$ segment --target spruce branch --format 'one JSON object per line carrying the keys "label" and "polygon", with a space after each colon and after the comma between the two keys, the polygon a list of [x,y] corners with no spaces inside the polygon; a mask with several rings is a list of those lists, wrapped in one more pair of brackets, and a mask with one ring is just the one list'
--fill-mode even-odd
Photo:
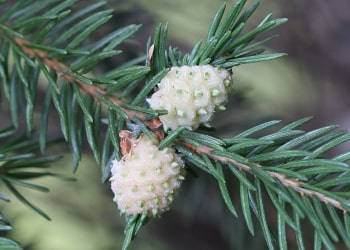
{"label": "spruce branch", "polygon": [[[125,120],[140,120],[148,126],[157,121],[147,121],[167,113],[163,110],[154,110],[139,106],[145,100],[155,86],[164,76],[171,65],[166,54],[167,25],[159,26],[156,31],[153,45],[148,47],[148,62],[146,66],[134,66],[112,70],[103,76],[96,78],[87,77],[86,73],[92,70],[97,63],[105,59],[119,54],[120,50],[114,48],[138,30],[139,25],[131,25],[117,30],[94,44],[86,45],[82,43],[84,39],[110,18],[111,11],[102,10],[87,17],[63,32],[53,43],[51,41],[51,35],[62,30],[70,24],[92,12],[93,6],[87,7],[71,15],[70,11],[64,9],[73,3],[69,2],[65,4],[61,4],[41,16],[36,17],[34,14],[44,10],[46,5],[37,10],[35,4],[22,3],[13,7],[14,13],[25,6],[28,11],[33,9],[32,18],[41,21],[44,28],[40,32],[36,30],[32,22],[28,22],[18,16],[12,20],[12,27],[8,27],[2,24],[2,34],[14,51],[16,68],[11,77],[20,79],[24,85],[23,91],[26,96],[26,102],[30,107],[26,112],[28,131],[32,129],[32,117],[35,96],[30,93],[35,91],[35,87],[31,86],[32,90],[28,90],[30,81],[25,71],[31,71],[38,63],[40,71],[44,73],[49,83],[49,87],[44,109],[46,111],[42,116],[42,126],[40,130],[41,150],[45,148],[46,129],[45,127],[51,98],[60,116],[63,135],[70,143],[73,150],[75,162],[72,168],[76,170],[80,157],[79,142],[76,136],[69,137],[69,127],[74,121],[70,122],[66,113],[76,109],[68,105],[64,100],[66,93],[71,93],[79,104],[74,107],[80,107],[83,112],[90,145],[98,163],[101,154],[97,152],[98,148],[93,142],[96,137],[88,127],[100,121],[94,121],[91,114],[97,103],[102,102]],[[252,14],[254,7],[244,13],[237,19],[246,1],[240,1],[231,11],[234,15],[223,19],[224,4],[220,9],[213,22],[215,23],[208,34],[208,40],[221,36],[222,32],[233,32],[237,35],[235,22],[246,22],[246,16]],[[16,91],[10,91],[10,82],[4,85],[8,99],[12,100],[13,119],[16,126],[18,126],[17,104],[15,95]],[[128,93],[137,86],[141,84],[145,77],[146,82],[130,105],[122,96]],[[243,43],[248,45],[251,40],[268,29],[260,30],[261,23],[255,31]],[[57,77],[71,83],[73,87],[57,86]],[[33,43],[26,40],[20,31],[27,35],[38,33]],[[94,99],[89,108],[84,104],[88,94]],[[190,57],[198,57],[197,52],[202,53],[198,46],[192,53]],[[186,62],[185,57],[176,59],[184,64],[193,65],[194,63]],[[286,20],[281,20],[270,25],[269,29],[281,24]],[[3,79],[8,82],[9,77],[4,66]],[[232,53],[218,43],[217,47],[223,50],[227,54]],[[77,32],[81,32],[73,41],[67,42]],[[203,51],[201,58],[209,63],[208,58]],[[9,21],[11,16],[4,16],[3,21]],[[19,64],[20,58],[24,59],[24,67]],[[60,94],[60,88],[66,90],[65,95]],[[72,61],[72,56],[80,56],[77,60]],[[95,8],[101,8],[103,4],[96,4]],[[44,42],[51,42],[52,45],[43,45]],[[31,12],[26,12],[29,18]],[[219,26],[221,31],[215,31]],[[222,57],[223,63],[227,60]],[[269,17],[263,22],[268,22]],[[207,47],[202,49],[207,52]],[[73,132],[72,135],[81,133]],[[88,26],[94,22],[93,26]]]}
{"label": "spruce branch", "polygon": [[[66,3],[60,4],[46,12],[45,7],[41,8],[41,17],[33,17],[42,20],[42,24],[45,28],[39,31],[34,28],[25,36],[20,33],[32,24],[27,22],[21,23],[21,18],[9,21],[9,16],[4,16],[0,31],[4,41],[3,45],[4,55],[8,56],[11,49],[14,55],[15,69],[8,65],[8,60],[3,60],[0,71],[7,99],[11,102],[12,120],[17,128],[19,124],[19,118],[17,110],[20,106],[29,105],[26,111],[28,133],[32,130],[32,119],[35,102],[35,96],[30,93],[36,93],[39,72],[43,73],[49,83],[41,117],[40,136],[41,151],[45,150],[47,128],[50,106],[52,101],[60,117],[62,133],[71,146],[74,160],[73,169],[77,169],[81,153],[80,147],[82,130],[85,129],[85,133],[96,160],[100,162],[100,155],[106,155],[106,151],[101,153],[98,143],[98,128],[102,122],[99,102],[126,120],[138,119],[146,123],[153,118],[162,115],[165,111],[156,111],[129,103],[123,96],[127,93],[131,93],[142,81],[150,70],[148,66],[138,66],[133,64],[140,63],[139,58],[106,73],[105,76],[91,77],[86,75],[101,61],[119,54],[121,50],[115,50],[115,47],[132,36],[139,29],[140,25],[130,25],[119,29],[94,43],[87,43],[83,40],[103,24],[100,20],[109,20],[111,11],[103,10],[84,18],[105,4],[101,3],[86,7],[71,15],[70,11],[65,9],[74,3],[69,1]],[[135,100],[140,102],[152,89],[148,87],[148,92],[141,91]],[[84,118],[84,127],[76,124],[80,122],[76,118],[80,115],[81,110]],[[36,3],[22,3],[30,10],[35,9]],[[18,101],[18,96],[22,95],[22,91],[26,96],[26,100],[23,104]],[[62,32],[60,37],[53,42],[52,37],[58,32]],[[63,30],[79,19],[82,21],[66,30]],[[23,5],[12,6],[15,13]],[[30,77],[30,73],[36,70],[36,79]],[[68,42],[69,38],[79,33],[73,41]],[[153,86],[160,76],[153,80],[149,79]],[[23,85],[15,86],[17,78]],[[113,143],[117,149],[116,136]],[[32,41],[28,40],[33,36]]]}
{"label": "spruce branch", "polygon": [[[225,99],[231,83],[231,74],[235,66],[279,58],[285,53],[263,54],[264,50],[260,46],[273,39],[275,35],[255,41],[262,34],[286,22],[284,18],[272,20],[270,13],[253,29],[243,34],[246,23],[257,8],[258,2],[243,10],[247,0],[239,0],[226,13],[226,4],[222,5],[217,12],[205,38],[194,45],[191,52],[183,55],[177,48],[166,47],[167,41],[168,24],[157,26],[154,37],[149,39],[146,49],[147,54],[119,66],[102,75],[96,75],[94,69],[102,62],[121,53],[117,47],[131,37],[139,29],[140,25],[130,25],[112,32],[95,42],[87,41],[94,32],[111,18],[112,11],[103,9],[104,3],[100,2],[80,9],[73,13],[68,9],[75,1],[48,1],[44,4],[22,0],[11,5],[0,19],[0,68],[1,86],[10,105],[12,120],[15,130],[20,126],[19,110],[24,109],[28,135],[34,130],[33,117],[38,89],[39,75],[43,75],[47,81],[39,128],[39,142],[20,143],[22,136],[0,146],[0,174],[3,181],[16,197],[42,215],[48,218],[44,212],[29,202],[13,185],[17,185],[45,192],[47,188],[27,182],[31,178],[56,175],[46,171],[32,172],[22,170],[37,166],[42,169],[49,163],[56,161],[58,157],[37,157],[33,152],[39,149],[44,152],[48,142],[47,129],[51,103],[58,112],[63,136],[70,146],[73,156],[73,171],[77,170],[85,137],[97,162],[102,166],[102,182],[111,178],[111,166],[136,161],[145,156],[139,154],[129,158],[142,138],[152,151],[151,157],[163,153],[164,157],[174,156],[169,166],[180,168],[183,158],[188,169],[196,167],[212,176],[216,181],[225,204],[234,216],[239,216],[232,200],[227,180],[228,175],[236,176],[240,184],[240,197],[244,218],[250,232],[254,234],[253,213],[259,222],[269,248],[274,249],[274,238],[266,213],[266,199],[270,200],[276,210],[278,242],[281,249],[287,249],[286,238],[287,226],[294,230],[299,249],[304,249],[301,219],[307,218],[314,228],[314,246],[320,248],[324,245],[331,250],[340,239],[350,248],[350,238],[348,231],[350,204],[349,165],[350,153],[344,153],[327,160],[324,154],[350,138],[346,131],[333,131],[337,126],[328,126],[308,132],[299,129],[309,118],[299,120],[285,126],[275,132],[268,131],[265,136],[255,136],[280,123],[280,121],[270,121],[251,128],[231,138],[223,139],[210,136],[207,130],[197,130],[189,125],[182,125],[168,129],[161,119],[170,112],[166,108],[152,109],[149,98],[161,88],[161,82],[177,70],[193,81],[169,88],[194,86],[197,80],[193,80],[196,73],[200,81],[190,100],[194,106],[194,97],[209,95],[208,99],[217,101],[216,97],[222,95]],[[161,202],[158,196],[150,202],[151,209],[139,214],[126,215],[125,239],[122,249],[126,249],[152,214],[156,216],[159,208],[151,206]],[[168,186],[180,184],[184,177],[179,173],[173,173],[172,182],[165,182],[160,186],[170,192]],[[196,118],[226,107],[215,104],[211,109],[199,108],[194,111]],[[214,75],[217,88],[198,91]],[[186,117],[184,110],[176,109],[176,119]],[[0,136],[13,136],[13,129],[5,129]],[[168,194],[161,198],[171,202],[174,195]],[[22,150],[27,153],[10,155],[8,153]],[[145,200],[139,200],[139,207],[144,208]],[[146,189],[154,190],[154,180]],[[161,174],[163,168],[158,168],[154,172]],[[116,201],[122,191],[116,190]],[[0,199],[7,200],[5,195],[0,194]],[[178,89],[178,94],[183,94],[183,89]],[[209,125],[203,121],[200,125]],[[123,212],[130,204],[122,208]]]}
{"label": "spruce branch", "polygon": [[[16,137],[9,138],[15,130],[11,127],[0,129],[0,137],[1,141],[0,152],[0,179],[11,192],[20,200],[45,218],[50,220],[49,216],[43,211],[30,202],[19,192],[15,186],[20,186],[43,192],[48,192],[49,189],[40,185],[35,184],[28,182],[28,180],[45,177],[56,177],[71,181],[73,178],[47,171],[42,171],[62,158],[62,156],[44,156],[38,157],[37,152],[39,148],[39,142],[31,140],[25,135],[20,135]],[[49,144],[55,144],[61,141],[61,140],[50,141]]]}
{"label": "spruce branch", "polygon": [[[259,125],[236,136],[222,141],[205,136],[210,143],[202,144],[204,136],[190,131],[182,131],[178,137],[173,140],[176,148],[194,165],[216,178],[221,190],[224,177],[217,174],[223,169],[235,175],[241,183],[242,207],[246,222],[250,232],[254,232],[250,214],[257,204],[264,204],[262,196],[258,195],[252,198],[263,186],[278,212],[279,219],[284,221],[278,229],[278,235],[285,232],[285,222],[294,230],[297,238],[301,232],[298,228],[298,216],[306,217],[315,228],[315,232],[321,239],[315,238],[315,242],[333,249],[333,242],[339,242],[338,234],[349,248],[350,236],[345,233],[347,224],[341,221],[340,216],[335,209],[342,212],[344,221],[348,220],[350,208],[350,197],[345,190],[349,190],[348,173],[349,169],[348,158],[348,153],[342,154],[331,159],[324,159],[319,152],[323,153],[350,139],[350,135],[342,131],[331,132],[337,126],[329,126],[308,132],[295,129],[310,119],[305,118],[288,125],[274,133],[257,138],[250,137],[255,133],[261,133],[263,129],[269,128],[276,125],[280,121],[272,121]],[[268,227],[265,222],[261,221],[267,243],[272,248]],[[223,195],[225,202],[232,213],[237,216],[231,200],[227,200],[228,194]],[[287,203],[294,209],[293,218],[286,210]],[[254,211],[259,220],[263,217],[263,212]],[[208,161],[208,157],[216,163],[216,168]],[[322,220],[315,217],[315,213],[321,216]],[[324,213],[325,207],[328,212],[328,218]],[[281,237],[280,243],[284,241]]]}
{"label": "spruce branch", "polygon": [[[349,212],[350,208],[349,206],[343,208],[342,203],[333,198],[328,197],[324,194],[310,189],[310,185],[297,179],[291,179],[287,178],[285,174],[278,173],[269,171],[266,171],[270,176],[280,181],[286,188],[290,188],[297,192],[302,196],[306,195],[307,196],[311,197],[315,196],[316,197],[327,205],[328,204],[332,205],[333,207],[337,208],[345,213]],[[241,171],[245,171],[251,174],[254,174],[252,167],[247,164],[241,163],[234,159],[230,158],[226,156],[221,156],[219,152],[215,151],[215,149],[203,145],[199,146],[194,146],[187,142],[179,141],[179,143],[183,145],[199,155],[204,154],[216,161],[226,164],[231,163]],[[259,168],[264,167],[259,164],[254,163],[255,167]],[[285,153],[283,151],[283,156]]]}
{"label": "spruce branch", "polygon": [[[22,203],[30,208],[45,219],[51,220],[48,214],[40,208],[34,204],[22,194],[22,188],[24,188],[46,193],[50,191],[47,187],[33,183],[33,180],[46,177],[53,177],[68,181],[74,181],[75,179],[71,177],[45,170],[61,159],[63,157],[58,155],[46,156],[39,156],[37,152],[40,147],[38,141],[32,140],[25,135],[14,136],[15,134],[15,128],[12,126],[0,129],[0,181],[3,188],[7,188],[8,191]],[[0,237],[0,249],[22,249],[19,243],[5,237]],[[9,231],[14,229],[0,212],[0,231]],[[11,200],[3,189],[0,194],[0,200],[7,202],[11,202]],[[62,140],[57,140],[55,141],[48,142],[48,144],[56,144]]]}
{"label": "spruce branch", "polygon": [[[84,92],[92,96],[96,100],[100,102],[105,102],[107,106],[117,107],[116,109],[120,109],[125,112],[126,118],[132,120],[136,117],[142,120],[146,120],[145,117],[145,113],[141,112],[140,109],[132,110],[132,106],[128,109],[126,105],[122,106],[126,102],[119,98],[108,94],[106,90],[105,90],[100,87],[90,79],[78,72],[73,71],[70,67],[58,61],[57,59],[48,57],[48,52],[43,50],[40,48],[34,48],[28,44],[25,40],[18,38],[12,37],[13,42],[28,56],[32,58],[39,58],[41,61],[47,68],[46,70],[54,70],[56,75],[64,79],[68,82],[73,84],[76,83],[79,88]],[[154,116],[159,116],[159,113],[153,113]]]}

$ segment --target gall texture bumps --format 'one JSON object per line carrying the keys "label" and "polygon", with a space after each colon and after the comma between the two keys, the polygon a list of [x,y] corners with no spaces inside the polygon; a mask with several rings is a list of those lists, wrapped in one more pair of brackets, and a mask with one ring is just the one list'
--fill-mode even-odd
{"label": "gall texture bumps", "polygon": [[201,124],[207,124],[212,118],[215,111],[225,109],[224,105],[227,101],[228,97],[228,92],[232,85],[232,79],[230,73],[226,70],[216,68],[210,65],[204,65],[200,66],[190,66],[172,67],[166,76],[162,79],[158,85],[158,89],[151,97],[148,101],[152,109],[164,109],[168,111],[167,115],[160,116],[160,119],[163,124],[165,130],[171,129],[173,130],[180,126],[188,126],[192,129],[196,129]]}
{"label": "gall texture bumps", "polygon": [[114,194],[114,199],[122,213],[129,215],[146,213],[149,215],[155,216],[160,214],[167,210],[175,197],[183,181],[183,169],[184,163],[171,147],[159,150],[156,144],[145,135],[141,135],[138,139],[127,138],[129,144],[128,151],[120,161],[114,160],[111,171],[112,175],[111,179],[111,188]]}

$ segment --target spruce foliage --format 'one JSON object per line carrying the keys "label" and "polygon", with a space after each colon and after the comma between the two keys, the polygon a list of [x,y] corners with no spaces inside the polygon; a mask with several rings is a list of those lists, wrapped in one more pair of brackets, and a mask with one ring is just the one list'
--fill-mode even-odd
{"label": "spruce foliage", "polygon": [[[214,17],[206,37],[194,45],[192,51],[184,54],[176,48],[167,47],[168,23],[159,25],[145,47],[145,54],[107,72],[97,70],[101,62],[124,53],[118,47],[139,30],[140,25],[129,25],[111,32],[95,41],[89,39],[100,27],[111,19],[113,11],[104,9],[104,2],[100,2],[72,11],[75,1],[71,0],[30,1],[21,0],[17,1],[1,1],[0,32],[0,105],[9,107],[11,118],[10,126],[0,123],[0,180],[11,193],[11,198],[1,191],[0,198],[4,203],[15,197],[48,220],[47,214],[24,197],[17,189],[17,185],[47,193],[47,188],[28,181],[35,178],[52,176],[70,180],[70,178],[46,171],[47,166],[54,164],[61,156],[45,156],[46,147],[61,142],[47,137],[48,123],[53,107],[57,112],[62,135],[73,155],[72,172],[78,171],[83,145],[87,143],[96,161],[101,167],[101,182],[109,181],[111,162],[122,157],[122,151],[119,133],[122,129],[145,134],[151,138],[155,134],[162,138],[158,148],[172,146],[184,157],[187,168],[193,171],[203,171],[216,180],[224,203],[233,216],[238,216],[237,205],[233,203],[227,183],[228,176],[234,176],[239,183],[241,207],[246,225],[253,236],[257,229],[253,221],[254,215],[259,223],[269,249],[288,249],[286,232],[288,228],[293,230],[299,249],[305,249],[302,221],[308,220],[314,229],[314,249],[335,249],[336,242],[342,242],[350,249],[350,201],[349,151],[327,159],[326,154],[334,148],[350,139],[350,134],[332,125],[305,132],[302,127],[311,118],[304,118],[286,125],[277,120],[269,121],[247,129],[231,138],[215,138],[206,127],[194,132],[183,126],[166,133],[158,123],[158,117],[167,113],[167,110],[150,110],[146,100],[153,92],[159,82],[173,66],[209,64],[232,71],[240,65],[280,58],[284,53],[265,54],[261,46],[277,36],[261,37],[266,32],[286,22],[284,18],[274,19],[269,14],[253,29],[245,31],[246,23],[257,8],[258,2],[246,8],[246,0],[239,0],[229,10],[224,3]],[[145,223],[150,219],[144,214],[126,216],[125,238],[123,249],[127,248]],[[266,204],[269,200],[277,211],[277,234],[273,234],[267,219]],[[21,249],[21,245],[8,238],[0,238],[0,245],[7,249]],[[1,213],[0,231],[13,230],[10,224]],[[45,96],[42,102],[36,97],[40,87],[45,89]],[[18,131],[23,130],[23,123],[25,132],[18,137]],[[46,82],[44,87],[40,85],[40,81]],[[37,135],[37,140],[33,140],[33,135]]]}

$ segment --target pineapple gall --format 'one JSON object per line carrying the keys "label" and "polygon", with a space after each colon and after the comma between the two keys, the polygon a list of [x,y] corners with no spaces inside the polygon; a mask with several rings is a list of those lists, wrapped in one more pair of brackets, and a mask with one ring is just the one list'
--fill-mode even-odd
{"label": "pineapple gall", "polygon": [[121,140],[127,141],[128,148],[120,161],[114,160],[111,170],[112,176],[110,179],[111,183],[111,188],[114,194],[114,199],[122,213],[129,215],[146,213],[151,216],[156,216],[168,210],[184,179],[184,164],[173,148],[166,148],[159,150],[156,140],[150,140],[146,135],[141,135],[137,140],[127,136]]}
{"label": "pineapple gall", "polygon": [[163,125],[165,130],[171,129],[173,130],[180,126],[187,126],[192,129],[196,129],[201,124],[208,124],[212,119],[215,111],[224,110],[228,97],[228,93],[232,86],[232,81],[231,74],[226,70],[216,68],[210,65],[204,65],[200,66],[190,66],[172,67],[166,76],[162,79],[158,85],[158,90],[147,100],[153,110],[164,109],[168,111],[168,114],[159,117]]}

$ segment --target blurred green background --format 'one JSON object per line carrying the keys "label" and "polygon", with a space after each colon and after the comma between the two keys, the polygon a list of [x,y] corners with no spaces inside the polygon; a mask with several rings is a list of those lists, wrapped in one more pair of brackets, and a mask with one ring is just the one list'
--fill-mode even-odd
{"label": "blurred green background", "polygon": [[[342,129],[350,128],[349,106],[350,52],[350,2],[346,0],[323,1],[315,0],[302,1],[298,0],[262,0],[260,6],[248,25],[252,27],[269,13],[273,13],[273,17],[288,17],[288,23],[274,30],[280,37],[266,45],[267,51],[286,52],[289,56],[278,60],[251,65],[242,65],[234,68],[234,77],[236,92],[232,97],[227,111],[218,114],[214,122],[218,136],[225,137],[232,135],[259,122],[274,118],[283,119],[285,123],[312,114],[314,118],[308,126],[312,128],[329,124],[339,124]],[[100,169],[87,150],[76,175],[77,182],[66,182],[54,179],[41,180],[37,182],[48,186],[52,191],[47,194],[37,193],[33,191],[24,191],[28,198],[48,213],[53,218],[51,222],[45,220],[15,200],[0,207],[16,229],[10,236],[24,245],[25,249],[42,250],[99,250],[120,249],[122,244],[124,221],[112,200],[112,195],[108,184],[103,185],[100,181]],[[182,192],[170,211],[163,216],[161,220],[153,220],[145,226],[131,246],[130,250],[143,249],[167,250],[188,249],[214,250],[221,249],[263,249],[264,242],[257,225],[255,238],[249,235],[242,217],[235,218],[229,214],[221,199],[218,188],[212,179],[198,172],[199,178],[188,177]],[[148,37],[152,35],[159,22],[169,22],[169,44],[188,52],[198,40],[204,38],[210,23],[216,11],[224,1],[218,0],[180,0],[176,1],[162,0],[122,0],[108,2],[108,6],[115,9],[115,18],[103,28],[101,35],[124,25],[141,22],[143,26],[134,39],[124,46],[124,55],[105,67],[113,67],[130,57],[144,53]],[[55,171],[70,174],[70,154],[67,146],[63,145],[49,150],[54,154],[64,153],[65,158],[53,167]],[[232,180],[232,194],[239,210],[239,200],[236,180]],[[53,137],[58,133],[57,121],[52,120],[50,130]],[[293,239],[289,238],[291,250],[295,248]],[[84,5],[96,1],[80,1]],[[271,223],[276,218],[271,212]]]}

